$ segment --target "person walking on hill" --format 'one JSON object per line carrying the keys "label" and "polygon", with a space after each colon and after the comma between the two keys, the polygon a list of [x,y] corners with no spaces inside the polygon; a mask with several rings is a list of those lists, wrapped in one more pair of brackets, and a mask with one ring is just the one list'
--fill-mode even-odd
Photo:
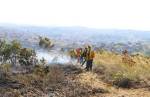
{"label": "person walking on hill", "polygon": [[77,62],[80,63],[80,60],[82,48],[77,48],[76,50]]}
{"label": "person walking on hill", "polygon": [[88,71],[92,71],[93,64],[94,56],[95,58],[95,53],[92,49],[91,46],[88,46],[88,51],[86,57],[87,57],[86,60],[87,58],[86,69]]}
{"label": "person walking on hill", "polygon": [[79,63],[82,64],[83,60],[82,53],[83,55],[83,48],[80,49],[80,54]]}
{"label": "person walking on hill", "polygon": [[82,51],[81,57],[82,61],[81,62],[81,66],[83,66],[84,65],[86,61],[86,57],[88,50],[88,49],[89,48],[85,47],[83,53]]}

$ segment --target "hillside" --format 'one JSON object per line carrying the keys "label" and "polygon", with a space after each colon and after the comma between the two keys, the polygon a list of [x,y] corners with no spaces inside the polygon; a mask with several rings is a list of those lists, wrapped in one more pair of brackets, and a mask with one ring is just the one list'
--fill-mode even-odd
{"label": "hillside", "polygon": [[63,65],[59,64],[48,65],[50,66],[37,65],[34,67],[30,67],[30,71],[23,71],[27,69],[21,67],[17,69],[12,68],[11,69],[9,65],[4,65],[0,66],[1,73],[0,92],[0,96],[5,97],[60,97],[149,97],[150,93],[149,91],[150,89],[150,82],[149,78],[150,78],[149,74],[150,72],[149,65],[150,59],[147,57],[142,56],[144,55],[138,55],[132,56],[132,59],[136,62],[132,67],[128,64],[123,64],[121,60],[123,56],[121,55],[106,51],[101,52],[97,51],[96,56],[94,63],[95,64],[92,72],[86,72],[83,67],[82,67],[78,64],[65,64]]}
{"label": "hillside", "polygon": [[9,97],[7,96],[14,97],[149,97],[150,94],[149,89],[150,88],[134,88],[129,89],[117,88],[107,83],[105,83],[102,79],[98,78],[102,76],[96,73],[86,72],[79,68],[80,67],[68,66],[63,66],[65,67],[59,66],[61,67],[57,66],[54,67],[50,67],[50,72],[42,77],[38,74],[41,74],[45,72],[43,71],[39,71],[41,72],[35,71],[34,73],[24,74],[14,74],[8,79],[4,81],[6,82],[1,82],[0,87],[1,87],[0,92],[2,97]]}
{"label": "hillside", "polygon": [[[112,29],[108,30],[102,29],[94,29],[82,27],[41,27],[10,25],[0,26],[0,65],[0,97],[149,97],[150,93],[150,67],[149,69],[150,61],[150,40],[149,36],[150,32],[146,31],[126,30],[116,30]],[[84,47],[89,43],[95,51],[96,55],[94,59],[94,66],[92,72],[87,72],[84,68],[86,67],[76,63],[78,59],[74,58],[74,59],[70,57],[69,52],[79,47]],[[128,51],[127,55],[121,54],[124,49]]]}

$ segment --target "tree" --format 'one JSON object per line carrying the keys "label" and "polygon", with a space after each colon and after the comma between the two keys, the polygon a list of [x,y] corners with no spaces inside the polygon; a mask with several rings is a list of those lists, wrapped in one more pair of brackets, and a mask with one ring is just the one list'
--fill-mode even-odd
{"label": "tree", "polygon": [[3,63],[3,54],[4,48],[6,44],[6,41],[2,40],[0,40],[0,62]]}
{"label": "tree", "polygon": [[21,65],[27,65],[25,66],[30,65],[34,65],[33,62],[33,61],[37,60],[35,58],[36,54],[34,50],[27,48],[23,48],[22,50],[21,48],[20,56],[20,60],[19,61]]}
{"label": "tree", "polygon": [[9,44],[5,44],[2,50],[3,63],[4,63],[8,62],[6,61],[9,60],[12,52],[11,47],[11,45]]}
{"label": "tree", "polygon": [[11,43],[11,59],[10,57],[12,65],[15,65],[17,62],[18,57],[19,59],[19,54],[22,47],[20,42],[16,40],[13,40]]}
{"label": "tree", "polygon": [[39,37],[40,41],[39,40],[39,45],[40,47],[49,48],[53,46],[53,45],[49,38],[45,37],[46,38]]}
{"label": "tree", "polygon": [[[0,61],[2,64],[8,62],[9,60],[10,64],[12,64],[14,67],[17,63],[18,60],[19,64],[27,66],[28,65],[33,65],[33,61],[37,60],[36,59],[35,55],[36,57],[36,55],[35,51],[32,49],[27,48],[23,48],[20,42],[16,40],[11,41],[10,43],[8,43],[5,41],[0,41],[0,59],[1,59]],[[35,62],[34,63],[35,65]]]}

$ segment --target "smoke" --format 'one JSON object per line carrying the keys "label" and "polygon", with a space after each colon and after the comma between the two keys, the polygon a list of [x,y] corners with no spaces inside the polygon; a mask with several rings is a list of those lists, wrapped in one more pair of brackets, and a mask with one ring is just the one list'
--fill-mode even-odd
{"label": "smoke", "polygon": [[51,64],[73,64],[77,61],[72,59],[71,60],[70,56],[66,55],[68,54],[57,52],[44,52],[40,51],[42,52],[37,52],[37,56],[38,60],[40,60],[44,58],[46,62],[46,63]]}

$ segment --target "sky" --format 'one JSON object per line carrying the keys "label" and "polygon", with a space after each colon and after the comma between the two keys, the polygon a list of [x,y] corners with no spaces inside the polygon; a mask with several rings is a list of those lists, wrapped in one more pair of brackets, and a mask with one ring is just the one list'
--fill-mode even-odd
{"label": "sky", "polygon": [[41,26],[80,26],[93,28],[112,29],[124,29],[145,30],[149,30],[150,32],[150,0],[0,0],[0,23],[25,24]]}

